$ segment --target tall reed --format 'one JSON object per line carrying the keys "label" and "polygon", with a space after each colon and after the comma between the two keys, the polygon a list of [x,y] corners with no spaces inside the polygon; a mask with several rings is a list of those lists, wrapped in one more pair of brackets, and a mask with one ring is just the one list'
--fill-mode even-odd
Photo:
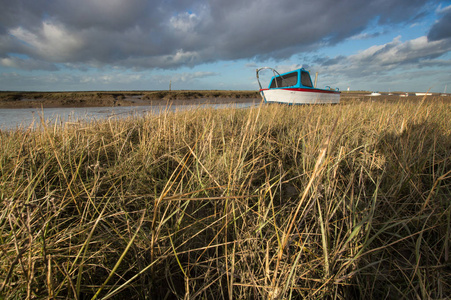
{"label": "tall reed", "polygon": [[386,298],[444,298],[451,294],[451,266],[449,255],[451,230],[451,105],[445,97],[419,102],[357,102],[332,106],[292,106],[266,105],[248,109],[228,108],[219,110],[204,108],[178,112],[165,111],[158,115],[73,123],[57,126],[42,123],[38,129],[21,129],[1,132],[0,165],[0,298],[44,298],[107,299],[120,297],[157,299],[164,298],[265,298],[269,299],[296,298],[377,299]]}

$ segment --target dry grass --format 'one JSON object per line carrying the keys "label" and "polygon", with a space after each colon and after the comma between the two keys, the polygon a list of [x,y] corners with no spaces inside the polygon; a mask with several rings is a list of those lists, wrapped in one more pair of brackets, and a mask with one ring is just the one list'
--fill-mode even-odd
{"label": "dry grass", "polygon": [[75,299],[127,297],[131,299],[197,298],[242,299],[254,298],[419,299],[442,299],[451,294],[451,265],[449,257],[451,230],[451,105],[444,97],[420,102],[357,102],[352,104],[329,106],[294,106],[270,105],[247,109],[204,109],[117,120],[108,120],[61,127],[44,125],[38,130],[0,131],[0,250],[0,298],[66,298]]}

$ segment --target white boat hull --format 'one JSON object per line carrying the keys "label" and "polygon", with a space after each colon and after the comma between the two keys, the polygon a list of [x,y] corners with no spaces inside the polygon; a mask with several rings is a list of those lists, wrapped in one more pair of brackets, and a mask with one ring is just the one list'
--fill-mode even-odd
{"label": "white boat hull", "polygon": [[336,91],[323,90],[319,89],[261,89],[260,92],[265,102],[283,103],[290,104],[326,104],[339,103],[340,97],[340,93]]}

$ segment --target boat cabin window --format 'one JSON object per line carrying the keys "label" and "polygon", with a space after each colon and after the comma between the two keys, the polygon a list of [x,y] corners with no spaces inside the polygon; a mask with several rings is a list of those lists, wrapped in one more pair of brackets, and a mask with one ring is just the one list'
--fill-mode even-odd
{"label": "boat cabin window", "polygon": [[[284,87],[288,87],[297,85],[298,81],[298,72],[295,72],[279,76],[273,79],[271,83],[270,88]],[[277,83],[276,85],[276,81],[277,79]]]}
{"label": "boat cabin window", "polygon": [[308,72],[302,71],[301,74],[301,84],[304,86],[309,87],[313,87],[310,76]]}

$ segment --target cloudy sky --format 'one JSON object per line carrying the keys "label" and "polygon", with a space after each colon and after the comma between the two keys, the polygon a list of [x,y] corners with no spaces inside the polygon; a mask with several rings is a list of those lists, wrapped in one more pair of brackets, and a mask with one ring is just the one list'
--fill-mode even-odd
{"label": "cloudy sky", "polygon": [[211,0],[0,0],[0,90],[62,91],[91,90],[167,90],[171,81],[172,89],[206,89],[253,90],[258,88],[255,76],[255,68],[265,66],[274,67],[281,72],[303,67],[319,75],[318,87],[328,85],[342,89],[384,91],[431,91],[442,92],[447,84],[451,92],[451,1],[391,0]]}

